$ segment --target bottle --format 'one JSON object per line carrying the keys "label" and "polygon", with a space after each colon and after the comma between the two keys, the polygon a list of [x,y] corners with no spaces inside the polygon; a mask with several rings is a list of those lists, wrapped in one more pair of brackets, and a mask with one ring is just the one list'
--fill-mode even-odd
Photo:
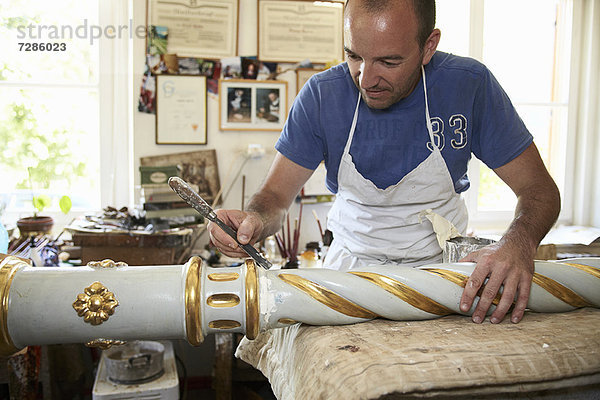
{"label": "bottle", "polygon": [[264,244],[264,250],[265,256],[271,263],[276,264],[282,262],[282,257],[278,248],[276,240],[274,236],[270,236],[265,239]]}

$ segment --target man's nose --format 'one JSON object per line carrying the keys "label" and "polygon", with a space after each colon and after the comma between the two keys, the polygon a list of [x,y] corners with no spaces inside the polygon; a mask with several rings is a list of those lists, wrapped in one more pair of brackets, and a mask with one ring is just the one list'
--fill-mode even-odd
{"label": "man's nose", "polygon": [[374,87],[378,84],[379,78],[375,67],[367,63],[363,62],[360,67],[359,72],[359,83],[361,88],[366,89]]}

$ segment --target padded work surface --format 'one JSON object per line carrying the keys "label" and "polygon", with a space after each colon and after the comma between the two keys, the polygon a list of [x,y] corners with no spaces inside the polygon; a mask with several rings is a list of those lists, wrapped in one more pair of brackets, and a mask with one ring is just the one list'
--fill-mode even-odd
{"label": "padded work surface", "polygon": [[504,393],[511,395],[548,390],[559,392],[576,388],[589,387],[592,395],[572,393],[571,398],[597,398],[600,394],[600,310],[587,308],[565,313],[548,314],[526,313],[520,324],[511,324],[507,317],[501,324],[494,325],[486,321],[479,325],[472,323],[469,317],[455,315],[429,321],[398,321],[376,320],[360,324],[341,326],[315,326],[299,325],[263,332],[253,341],[243,339],[235,355],[260,370],[270,381],[275,395],[280,399],[352,399],[472,396],[484,398]]}

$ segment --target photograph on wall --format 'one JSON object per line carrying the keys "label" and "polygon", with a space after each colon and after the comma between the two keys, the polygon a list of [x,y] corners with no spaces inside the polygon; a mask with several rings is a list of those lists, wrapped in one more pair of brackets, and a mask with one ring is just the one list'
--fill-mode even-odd
{"label": "photograph on wall", "polygon": [[214,60],[211,60],[204,59],[200,60],[200,74],[207,77],[211,78],[213,77],[216,65],[218,62]]}
{"label": "photograph on wall", "polygon": [[242,73],[241,74],[243,79],[257,79],[258,74],[260,66],[260,64],[258,60],[254,58],[250,58],[242,57],[241,62]]}
{"label": "photograph on wall", "polygon": [[148,30],[147,39],[147,55],[159,55],[167,53],[168,37],[168,29],[166,26],[162,26],[150,25]]}
{"label": "photograph on wall", "polygon": [[242,66],[240,57],[229,57],[221,59],[221,67],[222,77],[225,78],[237,79],[241,78],[242,72]]}
{"label": "photograph on wall", "polygon": [[228,99],[227,108],[228,106],[227,119],[228,122],[251,122],[251,88],[237,87],[231,87],[227,89],[228,95]]}
{"label": "photograph on wall", "polygon": [[178,165],[180,168],[180,177],[190,184],[198,186],[198,194],[211,205],[220,189],[220,183],[215,149],[210,150],[206,150],[145,157],[140,158],[140,166],[165,166]]}
{"label": "photograph on wall", "polygon": [[138,111],[150,114],[155,114],[155,105],[156,83],[156,77],[149,72],[147,72],[142,79],[142,83],[140,89],[140,94],[138,100]]}
{"label": "photograph on wall", "polygon": [[186,75],[200,75],[201,70],[200,69],[200,63],[202,59],[191,57],[178,57],[178,65],[180,73]]}
{"label": "photograph on wall", "polygon": [[256,90],[257,108],[257,117],[264,122],[279,122],[281,117],[280,98],[280,90],[277,88],[259,88]]}
{"label": "photograph on wall", "polygon": [[219,109],[221,130],[258,131],[281,131],[287,115],[287,81],[265,81],[225,79],[219,81]]}

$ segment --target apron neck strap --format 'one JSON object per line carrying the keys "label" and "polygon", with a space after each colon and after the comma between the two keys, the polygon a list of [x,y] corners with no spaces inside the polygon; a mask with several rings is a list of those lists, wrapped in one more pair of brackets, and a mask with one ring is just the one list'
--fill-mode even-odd
{"label": "apron neck strap", "polygon": [[352,123],[344,151],[344,153],[349,153],[350,145],[351,145],[357,122],[358,117],[358,113],[361,99],[361,94],[359,90],[358,97],[358,98]]}
{"label": "apron neck strap", "polygon": [[432,125],[429,111],[427,91],[426,75],[425,73],[424,66],[421,66],[423,85],[425,104],[425,116],[427,128],[430,138],[431,144],[433,148],[438,148],[435,144]]}

